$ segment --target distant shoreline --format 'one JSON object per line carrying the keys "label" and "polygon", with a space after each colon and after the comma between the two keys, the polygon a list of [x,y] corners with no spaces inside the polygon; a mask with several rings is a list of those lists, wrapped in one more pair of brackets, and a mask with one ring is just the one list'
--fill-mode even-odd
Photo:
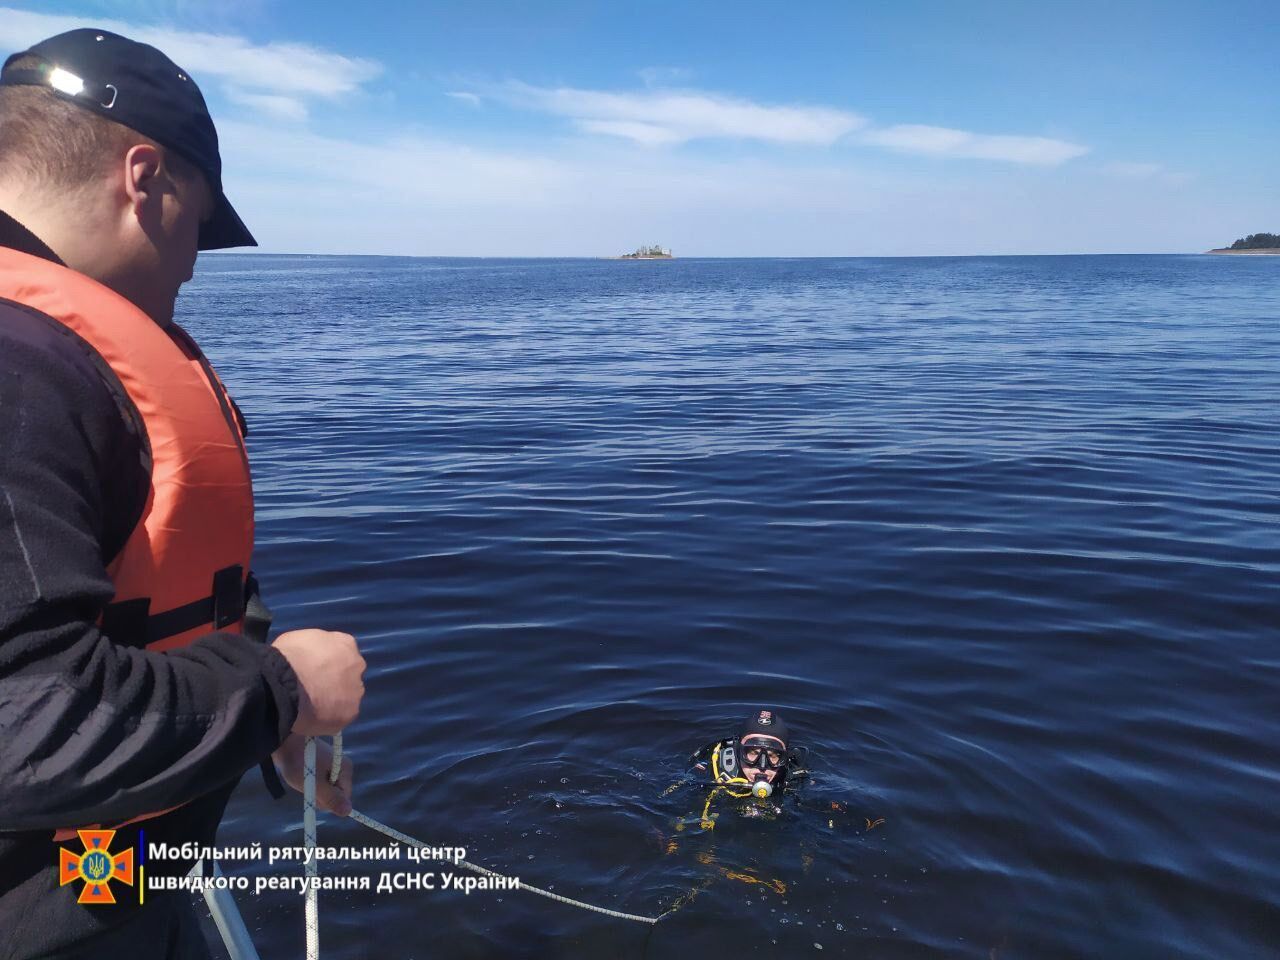
{"label": "distant shoreline", "polygon": [[1221,248],[1208,250],[1207,254],[1222,255],[1280,255],[1280,248],[1247,248],[1243,249]]}

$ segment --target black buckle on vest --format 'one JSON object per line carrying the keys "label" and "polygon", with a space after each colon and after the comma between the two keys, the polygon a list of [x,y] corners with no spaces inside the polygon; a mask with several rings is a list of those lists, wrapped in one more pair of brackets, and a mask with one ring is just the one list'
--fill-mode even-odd
{"label": "black buckle on vest", "polygon": [[245,600],[244,591],[244,570],[239,564],[220,569],[214,574],[212,591],[213,609],[212,621],[215,631],[240,620],[243,616]]}

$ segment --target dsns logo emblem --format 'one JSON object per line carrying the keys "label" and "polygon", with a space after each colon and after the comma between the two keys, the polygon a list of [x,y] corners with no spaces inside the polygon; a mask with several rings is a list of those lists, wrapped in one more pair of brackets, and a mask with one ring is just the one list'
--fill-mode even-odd
{"label": "dsns logo emblem", "polygon": [[78,830],[77,833],[85,851],[78,855],[63,847],[59,848],[59,869],[60,887],[77,880],[84,881],[84,886],[76,902],[83,904],[112,904],[116,902],[109,885],[111,881],[118,880],[130,886],[134,885],[134,849],[130,847],[116,854],[110,854],[109,847],[116,830]]}

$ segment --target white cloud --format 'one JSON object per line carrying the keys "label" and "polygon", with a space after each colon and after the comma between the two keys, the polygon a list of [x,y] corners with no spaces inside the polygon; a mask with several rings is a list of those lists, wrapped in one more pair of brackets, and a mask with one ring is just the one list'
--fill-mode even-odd
{"label": "white cloud", "polygon": [[1034,136],[978,134],[962,130],[932,126],[904,124],[868,131],[860,138],[867,143],[905,152],[950,157],[996,160],[1027,164],[1056,165],[1088,153],[1088,147],[1064,141]]}
{"label": "white cloud", "polygon": [[258,114],[265,114],[278,119],[296,122],[304,122],[308,117],[307,105],[299,99],[279,94],[256,93],[242,90],[235,87],[228,87],[225,92],[230,100],[248,108]]}
{"label": "white cloud", "polygon": [[682,142],[682,136],[668,127],[657,124],[635,121],[579,120],[576,125],[586,132],[603,134],[628,139],[647,146],[659,146]]}
{"label": "white cloud", "polygon": [[867,120],[853,111],[821,106],[773,106],[702,91],[652,89],[636,92],[610,92],[567,87],[547,88],[511,81],[481,89],[475,96],[489,97],[506,104],[568,118],[582,131],[626,139],[647,146],[675,145],[698,139],[738,139],[793,144],[829,145],[859,130],[858,142],[905,152],[951,157],[994,160],[1035,165],[1056,165],[1089,152],[1088,146],[1037,136],[983,134],[943,127],[903,124],[869,129]]}
{"label": "white cloud", "polygon": [[480,96],[474,93],[466,91],[451,91],[446,93],[447,96],[469,104],[473,106],[480,106],[482,102]]}
{"label": "white cloud", "polygon": [[511,105],[567,117],[582,129],[628,139],[647,145],[684,143],[691,140],[717,138],[746,139],[780,143],[830,144],[866,123],[855,113],[825,107],[764,105],[741,99],[694,91],[653,90],[630,93],[595,91],[568,87],[544,88],[513,81],[483,90],[485,95]]}
{"label": "white cloud", "polygon": [[665,87],[685,83],[693,78],[693,72],[690,68],[668,66],[664,67],[656,66],[642,69],[636,72],[646,87]]}
{"label": "white cloud", "polygon": [[305,194],[312,185],[324,190],[335,186],[368,199],[385,198],[404,205],[402,214],[408,217],[413,204],[439,204],[505,207],[565,188],[569,174],[559,162],[544,158],[477,149],[456,143],[419,137],[404,137],[381,142],[359,142],[321,135],[301,128],[286,131],[266,125],[232,120],[218,124],[225,176],[230,180],[278,184],[282,196]]}
{"label": "white cloud", "polygon": [[239,90],[289,97],[312,97],[335,99],[354,92],[380,74],[382,67],[374,61],[344,56],[303,44],[274,42],[257,45],[239,36],[185,31],[169,28],[144,26],[97,18],[46,14],[0,7],[0,49],[18,51],[54,34],[81,27],[99,27],[157,47],[204,85],[207,78],[215,78]]}
{"label": "white cloud", "polygon": [[1142,162],[1113,162],[1103,166],[1103,171],[1111,175],[1135,179],[1146,179],[1154,177],[1163,172],[1164,168],[1162,164]]}
{"label": "white cloud", "polygon": [[1130,162],[1118,161],[1106,164],[1101,167],[1102,172],[1110,176],[1136,181],[1151,182],[1172,186],[1182,186],[1194,180],[1193,174],[1168,169],[1164,164],[1153,162]]}

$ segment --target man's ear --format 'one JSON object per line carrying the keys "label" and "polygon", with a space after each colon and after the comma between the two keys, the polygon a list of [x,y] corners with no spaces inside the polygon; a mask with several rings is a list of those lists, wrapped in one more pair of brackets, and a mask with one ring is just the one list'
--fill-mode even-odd
{"label": "man's ear", "polygon": [[162,192],[159,178],[163,164],[163,159],[160,149],[149,144],[137,144],[128,150],[123,160],[124,170],[124,189],[133,211],[136,216],[142,217],[148,202],[158,199]]}

